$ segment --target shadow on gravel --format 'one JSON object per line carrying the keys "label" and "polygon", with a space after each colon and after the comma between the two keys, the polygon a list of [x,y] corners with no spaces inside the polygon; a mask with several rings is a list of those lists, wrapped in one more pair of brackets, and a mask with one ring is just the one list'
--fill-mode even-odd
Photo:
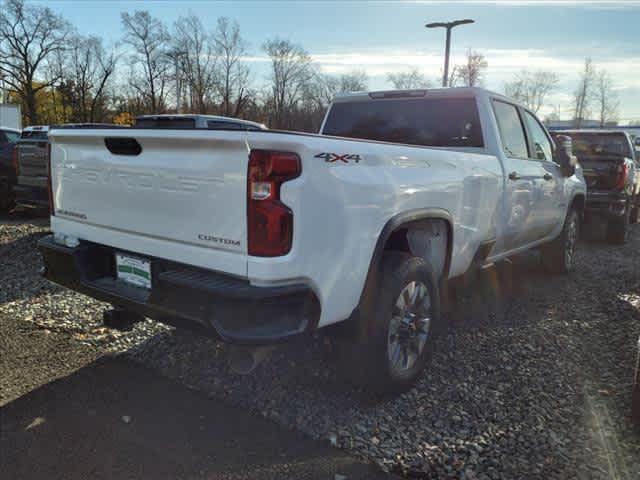
{"label": "shadow on gravel", "polygon": [[[228,373],[223,344],[176,330],[156,337],[129,354],[136,360],[178,381],[315,437],[335,441],[338,445],[357,452],[396,472],[431,478],[479,474],[508,478],[565,478],[569,476],[606,478],[606,458],[594,459],[599,447],[589,438],[594,424],[589,416],[590,400],[599,390],[587,389],[588,380],[630,378],[632,364],[627,357],[637,338],[628,338],[639,312],[621,298],[640,278],[634,263],[638,229],[627,247],[607,248],[582,241],[576,270],[569,276],[548,274],[541,264],[537,251],[514,257],[511,268],[499,268],[475,279],[462,291],[451,329],[438,340],[432,364],[415,388],[395,398],[377,399],[343,381],[332,345],[319,339],[282,345],[250,375],[242,377]],[[628,407],[627,392],[620,392],[616,397],[627,403],[607,406],[609,415],[620,426],[619,412]],[[612,348],[628,345],[625,355],[612,354]],[[630,341],[611,337],[618,331]],[[626,463],[639,456],[625,456]]]}
{"label": "shadow on gravel", "polygon": [[23,235],[11,240],[6,243],[2,243],[2,233],[0,229],[0,305],[17,300],[30,298],[45,291],[55,291],[59,289],[43,279],[40,273],[40,269],[43,265],[41,256],[37,248],[37,241],[48,232],[39,230],[27,232]]}
{"label": "shadow on gravel", "polygon": [[299,434],[288,431],[241,409],[226,406],[121,358],[103,358],[63,379],[48,384],[8,404],[1,409],[0,466],[4,478],[27,479],[111,479],[126,478],[149,479],[203,478],[212,479],[333,479],[336,473],[351,479],[367,479],[390,478],[369,465]]}

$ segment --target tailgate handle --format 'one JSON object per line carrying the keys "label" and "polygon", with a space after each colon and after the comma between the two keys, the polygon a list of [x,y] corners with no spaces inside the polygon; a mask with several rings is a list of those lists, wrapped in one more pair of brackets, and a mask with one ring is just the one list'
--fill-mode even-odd
{"label": "tailgate handle", "polygon": [[123,137],[108,137],[104,139],[106,148],[114,155],[123,155],[138,156],[142,151],[142,147],[135,138]]}

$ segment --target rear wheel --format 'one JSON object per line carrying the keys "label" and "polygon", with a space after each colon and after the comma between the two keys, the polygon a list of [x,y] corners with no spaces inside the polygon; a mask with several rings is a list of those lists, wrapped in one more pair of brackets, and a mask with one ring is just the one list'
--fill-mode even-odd
{"label": "rear wheel", "polygon": [[640,222],[640,197],[636,196],[635,203],[636,206],[632,209],[630,216],[630,223],[634,224]]}
{"label": "rear wheel", "polygon": [[568,273],[574,268],[575,258],[575,252],[579,235],[580,225],[578,212],[575,208],[571,208],[566,216],[562,231],[558,237],[547,245],[542,248],[542,260],[546,269],[554,273]]}
{"label": "rear wheel", "polygon": [[411,387],[424,369],[431,355],[435,336],[440,327],[440,307],[438,286],[433,272],[429,265],[421,258],[400,253],[390,252],[383,257],[383,270],[380,290],[370,312],[366,316],[366,333],[356,347],[361,363],[357,370],[361,380],[365,380],[367,386],[381,393],[401,392]]}
{"label": "rear wheel", "polygon": [[629,225],[632,213],[631,209],[628,209],[624,216],[620,219],[611,220],[607,225],[607,231],[606,236],[608,242],[616,244],[623,244],[627,242],[629,233]]}
{"label": "rear wheel", "polygon": [[14,194],[13,190],[10,185],[8,179],[0,179],[0,212],[5,213],[10,211],[14,208],[15,204],[14,198]]}

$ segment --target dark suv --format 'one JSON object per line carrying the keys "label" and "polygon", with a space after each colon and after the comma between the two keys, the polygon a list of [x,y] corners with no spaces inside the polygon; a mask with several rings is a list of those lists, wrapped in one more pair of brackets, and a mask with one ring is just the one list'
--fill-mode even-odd
{"label": "dark suv", "polygon": [[0,212],[8,212],[14,207],[14,186],[16,182],[16,174],[14,154],[16,143],[20,136],[20,131],[15,129],[0,127]]}
{"label": "dark suv", "polygon": [[48,207],[48,126],[31,126],[24,128],[16,146],[17,170],[17,182],[14,188],[15,192],[15,200],[17,204],[33,207]]}

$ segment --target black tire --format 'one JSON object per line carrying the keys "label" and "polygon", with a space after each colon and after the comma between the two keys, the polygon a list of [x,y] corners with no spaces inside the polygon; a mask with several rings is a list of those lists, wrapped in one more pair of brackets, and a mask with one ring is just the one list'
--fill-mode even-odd
{"label": "black tire", "polygon": [[[633,224],[640,222],[640,206],[637,206],[632,209],[630,216],[630,223]],[[636,203],[640,203],[640,199],[636,201],[638,202]]]}
{"label": "black tire", "polygon": [[565,219],[562,231],[558,237],[541,249],[543,264],[547,270],[553,273],[568,273],[574,268],[575,260],[575,248],[580,235],[580,221],[578,211],[574,208],[570,208]]}
{"label": "black tire", "polygon": [[7,179],[0,179],[0,213],[7,213],[11,211],[15,206],[14,195],[13,190],[10,185]]}
{"label": "black tire", "polygon": [[610,220],[607,226],[606,238],[608,242],[619,245],[624,244],[628,241],[630,219],[632,214],[631,209],[627,209],[627,211],[621,219]]}
{"label": "black tire", "polygon": [[[430,359],[436,335],[441,330],[440,301],[438,283],[431,267],[421,258],[397,252],[390,252],[383,255],[382,276],[369,312],[363,311],[363,334],[352,347],[357,354],[358,360],[357,368],[353,371],[358,376],[355,380],[377,393],[399,393],[410,388],[422,372]],[[416,296],[424,299],[428,295],[430,301],[428,311],[425,316],[413,314],[400,315],[397,306],[401,293],[409,292],[412,284],[417,291]],[[392,366],[391,347],[408,362],[406,369],[398,370]],[[407,349],[401,353],[402,346],[395,347],[404,341],[410,343],[419,353],[415,357],[415,362],[409,365]],[[405,327],[408,335],[419,337],[413,344],[411,338],[400,340],[401,334],[391,335],[393,325],[398,325],[398,331]],[[408,315],[412,315],[416,323],[421,322],[421,329],[411,324]],[[392,337],[398,339],[398,344],[391,345]],[[427,331],[425,336],[422,328]],[[425,299],[423,306],[428,303]],[[399,317],[405,320],[398,321]]]}

